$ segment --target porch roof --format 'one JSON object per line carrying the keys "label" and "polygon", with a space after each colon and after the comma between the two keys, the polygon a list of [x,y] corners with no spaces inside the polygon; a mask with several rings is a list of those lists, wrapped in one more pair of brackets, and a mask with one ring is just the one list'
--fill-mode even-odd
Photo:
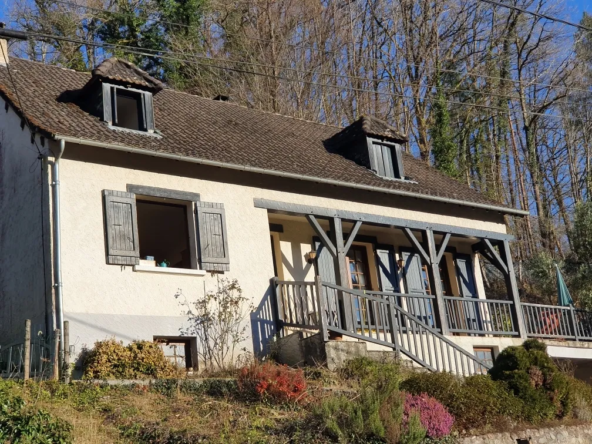
{"label": "porch roof", "polygon": [[389,226],[402,229],[407,228],[414,230],[424,230],[429,229],[437,233],[448,233],[464,237],[472,237],[480,239],[489,239],[497,241],[509,241],[515,239],[512,235],[493,231],[483,230],[429,222],[424,222],[388,216],[384,216],[367,213],[358,212],[289,203],[259,198],[255,198],[254,203],[255,207],[265,209],[273,213],[304,216],[309,215],[324,218],[339,218],[348,221],[359,221],[367,224],[374,225]]}

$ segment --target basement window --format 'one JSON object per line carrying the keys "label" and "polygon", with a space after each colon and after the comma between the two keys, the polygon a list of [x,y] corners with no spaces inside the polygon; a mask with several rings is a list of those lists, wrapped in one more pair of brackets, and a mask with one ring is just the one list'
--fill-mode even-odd
{"label": "basement window", "polygon": [[156,266],[187,269],[195,268],[196,259],[190,242],[188,218],[191,214],[187,211],[192,208],[187,204],[176,204],[153,200],[144,200],[139,198],[136,200],[137,210],[138,236],[140,251],[140,258]]}
{"label": "basement window", "polygon": [[164,354],[164,356],[178,368],[189,370],[197,370],[197,341],[195,337],[186,337],[154,336],[153,338],[154,342],[158,343]]}
{"label": "basement window", "polygon": [[[493,348],[487,347],[474,347],[474,351],[475,357],[484,363],[490,366],[493,366],[494,360],[494,353]],[[479,366],[479,372],[483,374],[487,374],[488,370],[483,366]]]}

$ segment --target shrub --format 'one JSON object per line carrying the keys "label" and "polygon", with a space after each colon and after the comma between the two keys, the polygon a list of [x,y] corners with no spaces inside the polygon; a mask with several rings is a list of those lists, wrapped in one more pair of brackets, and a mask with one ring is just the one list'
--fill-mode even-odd
{"label": "shrub", "polygon": [[408,418],[405,432],[399,440],[400,444],[419,444],[423,442],[426,436],[426,431],[422,424],[419,414],[414,413]]}
{"label": "shrub", "polygon": [[401,383],[401,388],[415,395],[426,393],[441,402],[455,418],[456,428],[461,431],[473,429],[478,424],[484,428],[495,428],[501,423],[506,422],[510,419],[520,419],[522,415],[523,404],[521,400],[515,397],[503,381],[494,381],[487,375],[478,375],[461,379],[449,373],[416,373]]}
{"label": "shrub", "polygon": [[[398,387],[400,380],[399,367],[393,363],[383,363],[364,358],[357,358],[348,362],[338,372],[341,379],[347,382],[352,382],[358,387],[358,395],[351,398],[344,396],[333,397],[326,399],[314,408],[314,414],[320,423],[321,428],[328,437],[339,442],[356,443],[391,442],[396,443],[403,439],[410,444],[415,444],[414,437],[417,430],[413,429],[408,433],[402,431],[403,402]],[[423,431],[422,438],[426,435]]]}
{"label": "shrub", "polygon": [[403,414],[403,424],[408,429],[412,417],[416,414],[419,418],[422,426],[425,430],[425,434],[430,438],[441,438],[450,434],[454,423],[454,418],[442,404],[434,398],[426,394],[416,395],[405,393],[405,397]]}
{"label": "shrub", "polygon": [[279,365],[272,363],[259,363],[255,362],[249,366],[243,367],[240,372],[237,380],[238,384],[239,392],[248,398],[254,398],[279,403],[298,402],[305,400],[307,384],[302,370],[298,370],[292,369],[284,365]]}
{"label": "shrub", "polygon": [[200,345],[198,352],[198,357],[208,371],[214,371],[227,369],[229,365],[234,368],[238,346],[248,338],[249,324],[244,321],[248,318],[249,309],[253,311],[254,307],[248,305],[249,299],[244,296],[239,283],[236,279],[232,280],[221,278],[217,278],[217,291],[208,291],[194,301],[189,302],[180,289],[175,296],[184,308],[184,312],[188,317],[189,326],[184,333],[190,336],[196,336]]}
{"label": "shrub", "polygon": [[148,341],[134,341],[126,346],[120,341],[113,339],[96,342],[93,349],[83,351],[83,363],[84,379],[132,379],[165,378],[175,377],[179,375],[179,370],[165,356],[158,344]]}
{"label": "shrub", "polygon": [[338,372],[342,379],[354,381],[362,387],[371,387],[377,390],[386,392],[387,394],[394,390],[398,389],[401,378],[400,370],[398,365],[394,363],[389,363],[379,362],[365,357],[361,357],[346,362],[344,366]]}
{"label": "shrub", "polygon": [[561,372],[546,352],[545,345],[535,340],[529,340],[519,347],[508,347],[500,353],[489,373],[493,379],[506,382],[511,391],[524,402],[524,418],[533,423],[568,416],[571,412],[574,400],[573,385],[569,377]]}
{"label": "shrub", "polygon": [[373,438],[378,438],[384,436],[385,432],[380,419],[379,412],[379,401],[377,397],[373,397],[370,393],[366,392],[357,399],[351,399],[345,396],[340,396],[330,397],[322,401],[319,405],[314,408],[314,413],[317,417],[325,434],[332,439],[338,442],[345,443],[362,443],[367,442]]}
{"label": "shrub", "polygon": [[592,420],[592,386],[581,380],[570,377],[570,381],[574,394],[574,405],[572,411],[572,416],[576,419],[588,422]]}

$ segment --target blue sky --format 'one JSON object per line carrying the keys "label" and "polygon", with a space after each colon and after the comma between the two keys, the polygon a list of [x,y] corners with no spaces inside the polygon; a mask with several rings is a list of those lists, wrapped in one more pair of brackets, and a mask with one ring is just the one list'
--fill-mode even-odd
{"label": "blue sky", "polygon": [[[565,11],[560,17],[578,23],[585,11],[592,14],[592,0],[564,0],[566,5]],[[0,21],[5,21],[12,6],[15,0],[0,0]]]}

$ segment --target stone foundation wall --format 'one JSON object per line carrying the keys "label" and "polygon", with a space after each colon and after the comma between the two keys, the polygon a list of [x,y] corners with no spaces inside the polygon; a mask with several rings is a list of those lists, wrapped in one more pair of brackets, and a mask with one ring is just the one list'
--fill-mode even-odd
{"label": "stone foundation wall", "polygon": [[537,429],[529,429],[524,431],[507,433],[491,434],[463,438],[459,440],[459,444],[555,444],[587,444],[592,443],[592,425],[579,425],[577,426],[562,426],[553,428]]}

